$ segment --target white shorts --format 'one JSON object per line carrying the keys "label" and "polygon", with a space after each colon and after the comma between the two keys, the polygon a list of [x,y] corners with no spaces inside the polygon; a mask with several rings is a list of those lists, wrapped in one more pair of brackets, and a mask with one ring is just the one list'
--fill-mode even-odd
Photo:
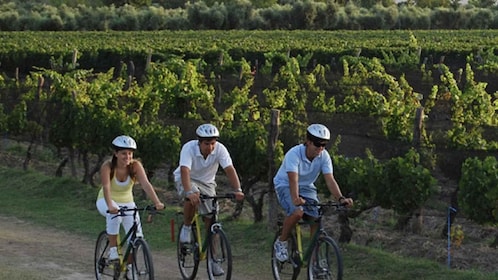
{"label": "white shorts", "polygon": [[[132,226],[134,221],[133,212],[127,212],[127,216],[116,217],[115,218],[116,214],[107,213],[108,208],[104,198],[101,198],[96,201],[96,206],[100,214],[106,217],[106,230],[109,235],[117,235],[119,232],[121,222],[126,233]],[[120,207],[135,208],[136,206],[135,202],[126,203],[117,203],[112,201],[113,205],[119,208]],[[136,217],[138,224],[137,232],[137,236],[143,237],[142,227],[141,226],[139,213],[137,213]]]}

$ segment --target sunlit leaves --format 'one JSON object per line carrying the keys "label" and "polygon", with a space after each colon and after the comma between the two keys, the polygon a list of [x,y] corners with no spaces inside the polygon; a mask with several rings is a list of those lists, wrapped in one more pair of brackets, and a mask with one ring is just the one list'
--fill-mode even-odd
{"label": "sunlit leaves", "polygon": [[459,184],[458,200],[461,209],[468,217],[477,222],[483,224],[494,224],[498,223],[498,193],[497,189],[498,181],[498,162],[496,158],[491,156],[483,159],[473,158],[469,158],[465,160],[462,166],[462,175]]}

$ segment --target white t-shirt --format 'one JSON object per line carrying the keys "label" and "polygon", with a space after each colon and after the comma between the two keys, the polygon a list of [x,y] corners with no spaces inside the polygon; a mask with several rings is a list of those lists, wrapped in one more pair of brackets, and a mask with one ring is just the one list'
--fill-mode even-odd
{"label": "white t-shirt", "polygon": [[232,160],[226,147],[221,143],[217,141],[214,149],[205,160],[201,153],[198,140],[191,140],[183,145],[180,154],[179,165],[173,173],[175,182],[181,182],[181,176],[180,167],[183,166],[190,168],[190,176],[192,180],[196,180],[206,184],[215,183],[215,177],[220,165],[224,169],[227,167],[232,165]]}

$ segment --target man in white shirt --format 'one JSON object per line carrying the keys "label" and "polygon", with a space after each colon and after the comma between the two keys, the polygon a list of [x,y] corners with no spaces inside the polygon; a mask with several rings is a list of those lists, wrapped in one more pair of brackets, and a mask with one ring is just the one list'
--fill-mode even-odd
{"label": "man in white shirt", "polygon": [[[175,185],[180,196],[184,197],[184,224],[180,236],[180,242],[185,243],[191,242],[191,221],[197,209],[203,214],[211,212],[212,202],[208,201],[201,202],[199,195],[201,194],[212,196],[216,195],[216,183],[215,179],[219,166],[224,170],[231,186],[234,190],[236,200],[243,200],[244,196],[237,173],[232,163],[231,157],[227,149],[222,143],[218,142],[219,132],[217,128],[211,124],[202,124],[196,130],[197,140],[191,140],[184,144],[181,150],[178,168],[174,171]],[[205,220],[207,228],[210,226],[210,217]]]}

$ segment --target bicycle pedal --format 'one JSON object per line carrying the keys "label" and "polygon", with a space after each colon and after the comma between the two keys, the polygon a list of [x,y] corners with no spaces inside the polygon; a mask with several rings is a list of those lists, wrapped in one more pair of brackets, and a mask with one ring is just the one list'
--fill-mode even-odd
{"label": "bicycle pedal", "polygon": [[190,254],[192,251],[190,244],[186,243],[187,244],[183,244],[181,248],[181,253],[184,254]]}

